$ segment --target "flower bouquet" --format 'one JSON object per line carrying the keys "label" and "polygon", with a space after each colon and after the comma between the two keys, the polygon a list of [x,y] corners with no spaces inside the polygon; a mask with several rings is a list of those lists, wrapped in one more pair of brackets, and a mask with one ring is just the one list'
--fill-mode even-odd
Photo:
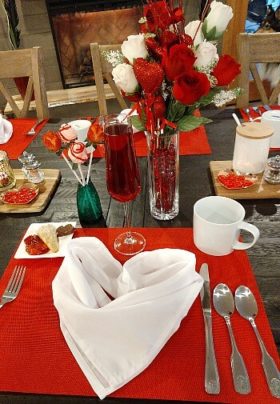
{"label": "flower bouquet", "polygon": [[[103,132],[102,128],[97,121],[94,121],[88,132],[86,142],[79,142],[77,139],[77,132],[68,124],[63,124],[58,131],[47,131],[43,136],[43,144],[49,151],[53,152],[62,157],[78,182],[77,203],[79,218],[82,225],[89,225],[94,223],[99,220],[102,215],[102,211],[99,196],[90,178],[93,155],[95,148],[99,143],[103,143]],[[87,170],[85,175],[82,167],[82,166],[87,164]]]}
{"label": "flower bouquet", "polygon": [[239,89],[231,90],[226,88],[240,72],[240,65],[229,55],[218,56],[217,40],[221,37],[233,15],[231,7],[216,1],[207,1],[200,20],[191,22],[185,27],[182,1],[164,0],[156,1],[148,0],[144,8],[144,16],[139,20],[141,33],[129,36],[121,46],[121,52],[108,52],[104,57],[113,64],[112,74],[114,81],[125,97],[132,101],[131,114],[137,112],[131,116],[133,127],[146,132],[149,152],[148,158],[150,177],[150,203],[151,213],[155,218],[163,220],[171,219],[177,215],[179,210],[178,181],[179,160],[178,145],[178,131],[190,131],[211,121],[197,113],[197,109],[213,103],[218,107],[234,99],[239,93]]}

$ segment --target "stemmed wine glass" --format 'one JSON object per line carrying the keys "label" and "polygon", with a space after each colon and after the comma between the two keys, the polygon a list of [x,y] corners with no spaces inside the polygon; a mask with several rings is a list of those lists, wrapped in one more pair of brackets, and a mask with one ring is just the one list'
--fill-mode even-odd
{"label": "stemmed wine glass", "polygon": [[144,237],[139,233],[130,230],[131,220],[131,215],[130,202],[135,199],[141,190],[139,169],[135,152],[133,138],[133,130],[129,118],[125,119],[123,115],[114,114],[103,117],[104,137],[106,165],[106,178],[108,191],[112,198],[124,204],[125,221],[123,226],[127,228],[127,231],[121,234],[115,239],[114,246],[115,250],[124,255],[133,255],[139,253],[145,248],[146,242]]}

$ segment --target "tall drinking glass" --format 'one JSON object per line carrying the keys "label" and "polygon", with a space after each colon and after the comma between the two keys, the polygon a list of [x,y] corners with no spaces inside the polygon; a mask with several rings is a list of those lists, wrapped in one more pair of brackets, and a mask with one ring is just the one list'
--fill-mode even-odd
{"label": "tall drinking glass", "polygon": [[104,135],[106,166],[106,178],[108,191],[112,198],[124,204],[124,209],[125,219],[124,226],[128,230],[121,234],[115,239],[114,246],[115,250],[124,255],[133,255],[142,251],[147,243],[141,234],[130,230],[131,222],[131,215],[130,202],[135,199],[140,192],[141,188],[140,183],[140,175],[134,148],[133,135],[133,131],[129,119],[124,121],[124,117],[120,115],[109,115],[104,118]]}

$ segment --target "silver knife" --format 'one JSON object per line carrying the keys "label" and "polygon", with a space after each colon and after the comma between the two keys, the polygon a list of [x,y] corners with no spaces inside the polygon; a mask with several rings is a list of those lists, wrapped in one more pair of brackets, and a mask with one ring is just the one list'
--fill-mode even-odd
{"label": "silver knife", "polygon": [[209,277],[208,266],[205,262],[200,269],[200,274],[204,280],[203,286],[200,292],[201,301],[203,313],[205,328],[206,351],[205,366],[205,391],[209,394],[220,394],[220,383],[218,370],[214,347],[212,329],[211,301],[210,284]]}

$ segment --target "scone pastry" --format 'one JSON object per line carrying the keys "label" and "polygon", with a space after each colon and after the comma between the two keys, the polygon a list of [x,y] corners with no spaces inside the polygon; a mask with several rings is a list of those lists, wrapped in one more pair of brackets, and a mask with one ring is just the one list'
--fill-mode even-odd
{"label": "scone pastry", "polygon": [[47,245],[51,252],[56,253],[59,249],[59,244],[55,226],[51,224],[41,226],[38,231],[38,235],[44,242]]}

